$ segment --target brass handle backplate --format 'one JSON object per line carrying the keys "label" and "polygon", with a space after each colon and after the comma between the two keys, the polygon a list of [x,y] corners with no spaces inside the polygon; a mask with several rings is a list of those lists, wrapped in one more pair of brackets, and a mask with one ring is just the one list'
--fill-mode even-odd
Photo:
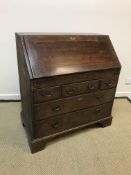
{"label": "brass handle backplate", "polygon": [[97,112],[95,113],[100,113],[101,112],[101,108],[97,108],[95,111]]}
{"label": "brass handle backplate", "polygon": [[95,86],[93,85],[88,85],[88,89],[93,90],[95,89]]}
{"label": "brass handle backplate", "polygon": [[61,122],[57,121],[53,123],[52,122],[52,127],[55,128],[59,128],[60,127],[60,123]]}
{"label": "brass handle backplate", "polygon": [[110,87],[112,86],[112,82],[110,81],[111,82],[106,82],[105,84]]}
{"label": "brass handle backplate", "polygon": [[66,93],[70,94],[74,94],[75,90],[76,89],[71,88],[73,89],[70,89],[66,90]]}
{"label": "brass handle backplate", "polygon": [[59,112],[61,109],[61,107],[59,106],[55,106],[53,109],[54,112]]}
{"label": "brass handle backplate", "polygon": [[51,97],[52,95],[52,93],[48,91],[44,91],[40,94],[43,96]]}

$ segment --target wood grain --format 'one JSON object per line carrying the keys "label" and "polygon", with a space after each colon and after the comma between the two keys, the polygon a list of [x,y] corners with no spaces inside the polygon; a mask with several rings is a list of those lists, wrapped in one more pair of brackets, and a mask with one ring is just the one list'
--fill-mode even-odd
{"label": "wood grain", "polygon": [[64,134],[98,123],[103,127],[111,125],[112,119],[111,112],[119,76],[121,66],[111,42],[109,36],[105,35],[78,35],[73,34],[67,35],[57,35],[17,33],[16,36],[17,56],[18,62],[20,88],[22,104],[22,110],[21,115],[22,123],[27,132],[29,143],[32,153],[36,152],[44,148],[45,144],[51,139]]}

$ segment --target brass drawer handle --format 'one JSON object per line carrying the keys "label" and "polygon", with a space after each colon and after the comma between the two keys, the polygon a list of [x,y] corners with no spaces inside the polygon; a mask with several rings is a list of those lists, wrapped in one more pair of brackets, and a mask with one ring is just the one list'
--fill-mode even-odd
{"label": "brass drawer handle", "polygon": [[52,93],[47,91],[45,91],[40,94],[43,96],[51,97],[52,95]]}
{"label": "brass drawer handle", "polygon": [[95,89],[95,86],[93,85],[88,85],[88,89],[93,90]]}
{"label": "brass drawer handle", "polygon": [[95,111],[97,112],[95,113],[100,113],[101,112],[101,108],[97,108]]}
{"label": "brass drawer handle", "polygon": [[99,95],[95,97],[99,100],[103,99],[104,96],[103,95]]}
{"label": "brass drawer handle", "polygon": [[58,121],[57,121],[53,123],[52,126],[54,128],[59,128],[61,123]]}
{"label": "brass drawer handle", "polygon": [[110,81],[111,82],[106,82],[105,84],[110,87],[112,86],[112,82]]}
{"label": "brass drawer handle", "polygon": [[57,106],[53,108],[54,113],[55,112],[59,112],[61,109],[61,107],[59,106]]}
{"label": "brass drawer handle", "polygon": [[75,90],[73,88],[65,91],[69,94],[70,94],[70,95],[75,93]]}

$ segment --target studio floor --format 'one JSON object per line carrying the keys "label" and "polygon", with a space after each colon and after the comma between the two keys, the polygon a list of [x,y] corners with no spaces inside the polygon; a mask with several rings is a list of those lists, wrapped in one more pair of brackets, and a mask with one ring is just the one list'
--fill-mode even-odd
{"label": "studio floor", "polygon": [[111,126],[104,128],[98,127],[94,127],[82,130],[78,132],[55,140],[47,144],[46,148],[42,151],[34,154],[31,154],[27,141],[26,133],[21,124],[20,117],[20,113],[21,109],[20,102],[16,102],[0,103],[0,175],[66,175],[131,175],[131,104],[125,99],[116,99],[114,103],[112,115],[113,115],[113,121]]}

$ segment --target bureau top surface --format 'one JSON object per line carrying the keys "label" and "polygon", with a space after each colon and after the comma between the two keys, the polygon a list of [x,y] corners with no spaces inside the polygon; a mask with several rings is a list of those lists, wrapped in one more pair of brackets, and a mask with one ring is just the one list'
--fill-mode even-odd
{"label": "bureau top surface", "polygon": [[33,79],[34,78],[38,78],[54,76],[59,75],[75,73],[80,72],[86,72],[94,70],[108,69],[112,68],[116,68],[120,67],[120,64],[117,57],[110,40],[108,36],[106,35],[45,35],[33,34],[35,35],[29,34],[22,34],[24,45],[26,50],[27,56],[32,74]]}

